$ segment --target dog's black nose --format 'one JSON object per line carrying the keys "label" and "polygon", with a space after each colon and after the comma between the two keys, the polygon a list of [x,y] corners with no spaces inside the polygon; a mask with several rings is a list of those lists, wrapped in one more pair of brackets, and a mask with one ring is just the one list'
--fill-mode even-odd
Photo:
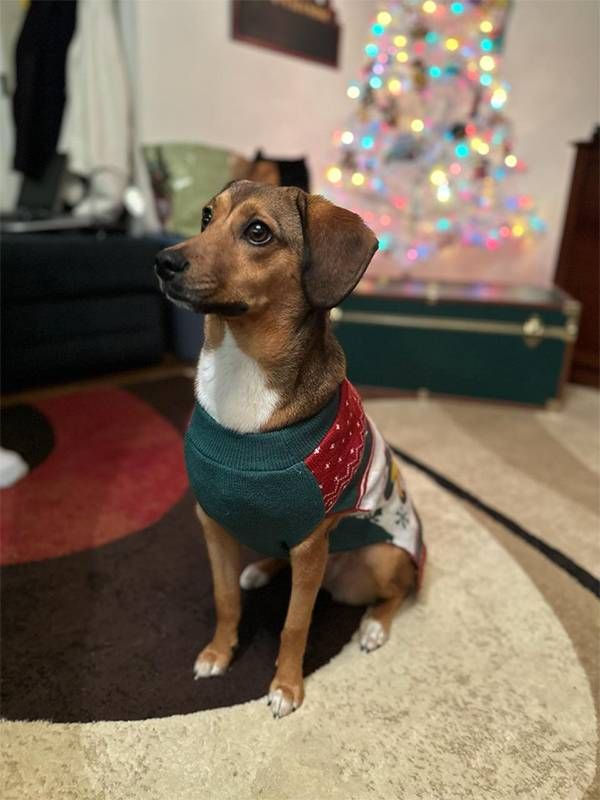
{"label": "dog's black nose", "polygon": [[181,250],[177,249],[168,248],[159,252],[155,261],[155,270],[158,276],[164,280],[169,280],[173,278],[175,274],[181,273],[188,267],[189,263]]}

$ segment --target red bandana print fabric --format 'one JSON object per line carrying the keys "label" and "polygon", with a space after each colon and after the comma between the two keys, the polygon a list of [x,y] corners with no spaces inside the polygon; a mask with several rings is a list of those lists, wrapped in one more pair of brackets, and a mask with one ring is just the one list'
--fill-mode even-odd
{"label": "red bandana print fabric", "polygon": [[361,401],[357,391],[346,378],[340,386],[340,400],[337,415],[330,429],[312,453],[305,459],[305,463],[317,480],[323,499],[326,512],[331,510],[356,473],[362,457],[367,423]]}

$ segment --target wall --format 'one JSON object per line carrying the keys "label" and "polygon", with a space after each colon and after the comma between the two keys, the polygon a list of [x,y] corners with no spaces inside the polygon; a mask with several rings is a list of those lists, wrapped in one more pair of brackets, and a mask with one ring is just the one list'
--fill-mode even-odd
{"label": "wall", "polygon": [[548,277],[553,274],[569,190],[574,151],[571,142],[590,138],[594,125],[600,122],[599,66],[600,38],[600,5],[594,0],[516,0],[510,21],[505,51],[503,73],[513,89],[505,111],[514,121],[517,151],[530,168],[524,180],[524,190],[536,199],[540,210],[549,227],[548,234],[539,249],[539,258]]}
{"label": "wall", "polygon": [[[136,0],[138,14],[142,140],[149,143],[170,140],[190,140],[228,147],[250,155],[258,145],[274,156],[308,155],[317,187],[330,155],[330,134],[341,126],[353,108],[344,91],[362,63],[362,51],[371,15],[377,5],[369,0],[335,0],[343,31],[339,71],[230,40],[228,0]],[[523,190],[535,197],[550,231],[534,254],[529,253],[522,271],[525,280],[551,280],[560,236],[571,171],[573,149],[570,142],[588,137],[599,117],[598,100],[599,4],[594,0],[515,0],[506,45],[503,73],[513,88],[507,110],[515,125],[517,151],[531,168],[523,183]],[[503,266],[489,267],[489,274],[501,279]],[[509,280],[520,273],[513,263]]]}
{"label": "wall", "polygon": [[141,137],[147,143],[171,140],[191,140],[231,148],[250,157],[259,145],[270,155],[284,157],[309,156],[314,177],[322,173],[332,132],[351,112],[351,103],[346,96],[347,83],[354,77],[361,62],[365,36],[374,6],[370,1],[336,0],[335,6],[343,26],[338,70],[235,41],[230,39],[230,3],[226,0],[137,0],[141,86]]}

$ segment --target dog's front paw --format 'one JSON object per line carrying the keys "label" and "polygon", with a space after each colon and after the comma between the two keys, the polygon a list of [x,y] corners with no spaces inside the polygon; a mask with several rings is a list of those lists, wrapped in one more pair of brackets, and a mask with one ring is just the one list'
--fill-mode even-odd
{"label": "dog's front paw", "polygon": [[272,710],[273,717],[277,719],[288,715],[301,706],[304,696],[303,681],[283,682],[276,677],[271,684],[268,696],[268,703]]}
{"label": "dog's front paw", "polygon": [[195,662],[193,670],[195,679],[217,676],[224,674],[228,667],[232,657],[232,650],[227,653],[220,652],[211,645],[207,645],[199,654]]}
{"label": "dog's front paw", "polygon": [[360,649],[367,652],[370,652],[382,646],[389,639],[389,634],[381,622],[366,615],[362,620],[359,633],[359,639]]}

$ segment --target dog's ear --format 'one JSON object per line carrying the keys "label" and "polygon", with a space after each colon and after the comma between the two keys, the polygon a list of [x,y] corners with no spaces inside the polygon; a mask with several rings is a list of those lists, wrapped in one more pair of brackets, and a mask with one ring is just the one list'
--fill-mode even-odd
{"label": "dog's ear", "polygon": [[233,182],[240,180],[245,179],[249,172],[252,162],[240,155],[232,153],[229,156],[229,164],[230,174]]}
{"label": "dog's ear", "polygon": [[339,304],[356,286],[378,248],[378,240],[357,214],[337,206],[322,197],[299,192],[297,202],[304,234],[304,256],[302,268],[302,281],[305,294],[311,306],[320,309],[329,309]]}

